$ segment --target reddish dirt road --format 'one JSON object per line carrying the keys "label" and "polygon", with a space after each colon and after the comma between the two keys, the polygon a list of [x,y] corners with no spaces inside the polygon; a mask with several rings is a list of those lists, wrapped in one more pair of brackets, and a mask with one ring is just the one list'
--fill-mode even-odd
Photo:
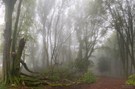
{"label": "reddish dirt road", "polygon": [[129,86],[125,84],[125,80],[121,79],[114,78],[102,77],[103,78],[98,78],[96,83],[92,84],[85,84],[75,85],[68,87],[51,87],[47,89],[135,89],[135,87]]}

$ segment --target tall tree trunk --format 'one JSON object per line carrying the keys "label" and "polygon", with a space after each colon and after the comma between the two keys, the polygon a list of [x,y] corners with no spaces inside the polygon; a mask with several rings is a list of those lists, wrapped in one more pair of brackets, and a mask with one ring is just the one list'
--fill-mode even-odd
{"label": "tall tree trunk", "polygon": [[[15,25],[13,33],[12,46],[12,51],[13,55],[11,55],[12,57],[12,75],[15,76],[17,75],[14,75],[15,70],[16,66],[15,67],[15,62],[16,54],[15,56],[16,52],[16,46],[17,36],[18,24],[20,15],[21,7],[22,0],[20,0],[18,5],[17,14]],[[20,62],[19,61],[19,63],[20,63]]]}
{"label": "tall tree trunk", "polygon": [[16,1],[17,0],[3,0],[5,4],[5,23],[4,38],[4,43],[3,58],[3,80],[6,84],[10,83],[10,79],[11,75],[10,71],[11,67],[10,69],[11,66],[10,63],[11,65],[10,54],[11,41],[12,27],[12,16],[14,5]]}

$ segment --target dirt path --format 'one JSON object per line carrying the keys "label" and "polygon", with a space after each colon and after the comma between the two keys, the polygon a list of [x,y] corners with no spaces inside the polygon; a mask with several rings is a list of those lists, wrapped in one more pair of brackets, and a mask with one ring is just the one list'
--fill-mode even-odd
{"label": "dirt path", "polygon": [[102,77],[103,78],[98,78],[96,83],[92,84],[87,84],[75,85],[68,87],[53,87],[47,89],[135,89],[135,87],[133,87],[125,85],[125,80],[121,79],[114,78]]}

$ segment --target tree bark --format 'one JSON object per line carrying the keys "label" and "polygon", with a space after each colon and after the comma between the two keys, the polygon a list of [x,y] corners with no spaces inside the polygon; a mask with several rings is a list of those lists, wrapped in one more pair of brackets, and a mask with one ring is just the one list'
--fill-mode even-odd
{"label": "tree bark", "polygon": [[15,63],[14,66],[14,72],[13,70],[14,74],[14,77],[20,77],[20,65],[22,53],[26,42],[24,38],[22,38],[19,43],[19,45],[16,55],[14,62]]}
{"label": "tree bark", "polygon": [[5,83],[6,84],[10,83],[10,79],[11,75],[10,70],[11,72],[10,68],[11,70],[10,66],[11,68],[10,52],[11,52],[10,49],[11,45],[11,41],[12,27],[12,15],[14,7],[16,0],[3,0],[5,4],[5,23],[4,38],[4,43],[3,58],[3,80]]}
{"label": "tree bark", "polygon": [[12,74],[14,77],[15,66],[16,68],[15,64],[16,64],[15,58],[16,60],[16,46],[17,36],[18,24],[20,15],[21,7],[22,0],[20,0],[19,3],[17,11],[17,16],[14,29],[13,35],[12,46],[12,50],[11,50],[13,54],[11,55],[12,57]]}

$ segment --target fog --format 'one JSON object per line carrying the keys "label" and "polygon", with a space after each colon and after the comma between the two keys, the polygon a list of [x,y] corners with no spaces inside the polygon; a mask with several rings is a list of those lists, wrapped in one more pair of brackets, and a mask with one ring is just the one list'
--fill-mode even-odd
{"label": "fog", "polygon": [[[30,70],[41,73],[45,73],[49,70],[55,70],[55,68],[63,68],[70,69],[71,73],[77,72],[77,74],[85,72],[88,70],[94,73],[95,75],[100,76],[123,77],[125,76],[123,67],[122,62],[120,58],[119,45],[118,47],[117,31],[113,27],[110,22],[111,16],[105,9],[103,1],[98,0],[27,0],[28,2],[22,2],[21,12],[18,25],[17,44],[19,44],[19,40],[23,37],[27,40],[22,56],[22,60],[24,60]],[[4,15],[4,8],[2,4],[0,7],[0,60],[2,60],[3,45],[4,19],[3,21]],[[15,10],[13,14],[13,25],[15,22],[16,13],[17,9],[17,4]],[[29,74],[33,74],[28,72],[22,67],[22,72]]]}

